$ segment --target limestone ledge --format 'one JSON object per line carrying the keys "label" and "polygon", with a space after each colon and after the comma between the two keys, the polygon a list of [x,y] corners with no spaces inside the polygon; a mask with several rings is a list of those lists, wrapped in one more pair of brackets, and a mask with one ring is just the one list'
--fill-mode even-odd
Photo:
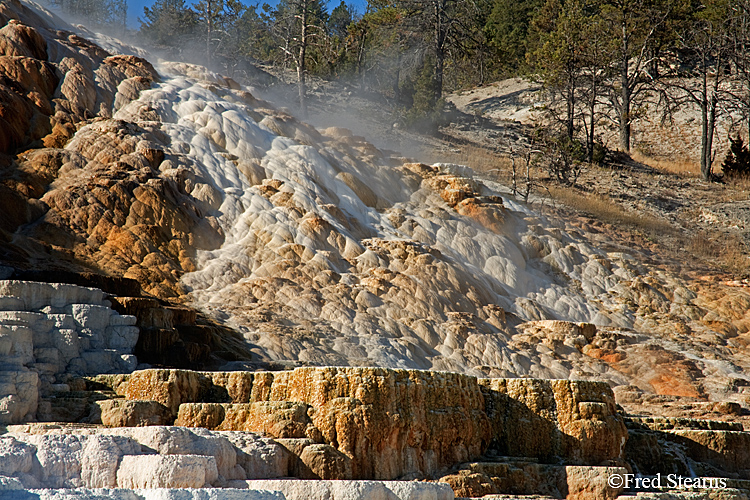
{"label": "limestone ledge", "polygon": [[486,411],[493,424],[493,440],[489,449],[500,455],[535,457],[551,463],[557,457],[561,457],[568,464],[597,465],[621,458],[628,435],[623,419],[618,413],[612,389],[605,383],[591,381],[522,379],[478,379],[485,398]]}
{"label": "limestone ledge", "polygon": [[[295,451],[314,478],[384,479],[431,477],[453,465],[477,459],[488,452],[582,465],[621,462],[627,431],[615,407],[613,394],[607,383],[559,380],[511,379],[477,379],[471,376],[441,372],[371,368],[330,367],[322,368],[303,368],[282,372],[201,372],[151,369],[133,372],[125,382],[118,379],[118,390],[132,401],[156,401],[176,414],[176,425],[230,431],[249,431],[308,444]],[[102,412],[102,422],[116,422],[124,420],[115,412]]]}
{"label": "limestone ledge", "polygon": [[25,490],[0,490],[0,500],[289,500],[282,493],[260,490],[251,491],[235,489],[231,490],[225,489],[142,489],[136,490],[117,488],[119,489],[80,489],[51,490],[47,489]]}
{"label": "limestone ledge", "polygon": [[9,489],[17,485],[0,482],[0,500],[169,500],[454,500],[453,491],[445,484],[413,482],[379,481],[311,481],[289,480],[266,480],[264,481],[246,481],[235,488],[215,489],[82,489],[44,490],[23,490]]}
{"label": "limestone ledge", "polygon": [[[9,426],[0,438],[0,498],[123,498],[135,500],[168,499],[225,499],[244,498],[364,500],[453,500],[453,493],[449,485],[423,482],[344,481],[306,481],[289,479],[294,457],[284,446],[270,439],[244,432],[222,432],[174,427],[107,428],[38,424]],[[272,478],[285,478],[275,482]]]}
{"label": "limestone ledge", "polygon": [[0,435],[0,476],[13,478],[27,489],[104,488],[187,488],[226,487],[227,481],[263,478],[289,477],[290,455],[283,446],[270,439],[248,433],[225,432],[158,426],[109,429],[93,426],[32,424],[17,426],[9,426],[5,434]]}
{"label": "limestone ledge", "polygon": [[59,392],[66,392],[71,389],[65,382],[70,376],[102,373],[129,372],[136,368],[137,360],[132,353],[139,333],[134,316],[122,316],[112,309],[102,290],[65,284],[9,280],[0,280],[0,423],[7,424],[35,420],[40,397]]}
{"label": "limestone ledge", "polygon": [[506,463],[486,462],[463,464],[461,469],[441,478],[439,481],[449,484],[458,496],[471,498],[500,493],[514,495],[532,495],[539,494],[554,498],[563,498],[581,500],[613,500],[625,489],[621,487],[614,488],[608,484],[608,478],[615,474],[620,475],[628,473],[627,469],[619,467],[571,466],[543,464],[520,461]]}

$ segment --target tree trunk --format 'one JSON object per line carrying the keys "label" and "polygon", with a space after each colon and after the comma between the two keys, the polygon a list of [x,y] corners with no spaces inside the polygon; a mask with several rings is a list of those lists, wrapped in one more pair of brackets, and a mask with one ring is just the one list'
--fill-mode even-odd
{"label": "tree trunk", "polygon": [[306,92],[306,52],[308,41],[308,4],[306,0],[301,1],[301,29],[299,53],[297,63],[298,86],[300,107],[302,118],[306,119],[308,116]]}
{"label": "tree trunk", "polygon": [[444,69],[445,47],[444,18],[444,0],[434,0],[433,4],[435,11],[435,62],[434,85],[434,100],[436,104],[442,98],[443,80]]}
{"label": "tree trunk", "polygon": [[629,47],[627,33],[627,26],[623,22],[622,29],[620,70],[621,98],[621,104],[619,116],[620,147],[625,152],[630,153],[631,130],[630,113],[631,109],[631,93],[629,69],[630,56],[629,55]]}
{"label": "tree trunk", "polygon": [[366,41],[367,33],[365,32],[362,36],[361,42],[358,47],[357,56],[357,73],[360,78],[360,86],[363,92],[366,90],[366,63],[365,59],[366,55]]}
{"label": "tree trunk", "polygon": [[434,90],[434,99],[436,104],[442,97],[443,82],[444,66],[444,55],[442,47],[437,51],[436,56]]}
{"label": "tree trunk", "polygon": [[575,83],[574,78],[572,75],[569,79],[567,92],[568,94],[567,98],[566,129],[567,138],[572,141],[574,137],[575,104]]}
{"label": "tree trunk", "polygon": [[707,170],[705,173],[702,169],[703,179],[710,180],[712,176],[713,148],[713,140],[715,129],[716,113],[717,101],[716,97],[712,95],[709,105],[708,116],[708,126],[706,144],[707,144],[706,159]]}
{"label": "tree trunk", "polygon": [[705,98],[701,104],[701,152],[700,163],[701,173],[704,180],[709,180],[710,176],[710,169],[709,156],[707,156],[708,150],[708,103]]}
{"label": "tree trunk", "polygon": [[591,85],[591,95],[589,103],[590,123],[587,140],[587,159],[589,163],[593,163],[595,132],[595,112],[597,93],[597,85],[595,72],[593,73]]}
{"label": "tree trunk", "polygon": [[393,84],[394,98],[397,105],[400,105],[401,96],[400,89],[400,72],[402,56],[399,43],[399,45],[397,48],[397,56],[395,76]]}
{"label": "tree trunk", "polygon": [[628,70],[627,66],[628,62],[625,58],[623,61],[623,67],[621,71],[621,104],[619,120],[620,138],[620,147],[625,152],[630,152],[631,130],[630,116],[631,100],[631,90],[629,85]]}
{"label": "tree trunk", "polygon": [[212,12],[213,4],[212,0],[207,0],[206,3],[207,8],[206,15],[207,29],[206,52],[206,56],[207,62],[206,64],[209,69],[213,69],[212,66],[211,43],[212,36],[213,30],[213,23]]}

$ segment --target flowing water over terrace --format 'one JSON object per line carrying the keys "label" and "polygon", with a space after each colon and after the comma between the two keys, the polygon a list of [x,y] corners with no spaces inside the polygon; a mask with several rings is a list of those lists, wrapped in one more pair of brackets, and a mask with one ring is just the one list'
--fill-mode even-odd
{"label": "flowing water over terrace", "polygon": [[497,185],[476,179],[470,169],[455,165],[403,165],[342,128],[317,131],[243,92],[229,92],[175,73],[186,73],[183,64],[162,67],[170,76],[117,113],[116,118],[130,119],[146,106],[157,112],[171,141],[171,150],[160,168],[164,175],[182,179],[191,195],[202,202],[204,214],[217,220],[225,237],[220,247],[199,253],[197,269],[182,278],[196,304],[241,329],[262,356],[324,364],[370,364],[407,368],[469,369],[476,365],[493,364],[527,372],[533,363],[515,360],[507,350],[508,322],[551,318],[630,327],[633,318],[618,312],[607,292],[635,274],[625,255],[607,255],[547,224],[528,209],[502,196]]}

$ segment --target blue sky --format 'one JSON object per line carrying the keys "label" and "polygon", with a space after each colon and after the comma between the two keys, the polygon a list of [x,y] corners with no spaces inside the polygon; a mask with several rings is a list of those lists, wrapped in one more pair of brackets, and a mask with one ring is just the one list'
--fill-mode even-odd
{"label": "blue sky", "polygon": [[[140,25],[138,18],[143,18],[143,8],[152,6],[155,0],[128,0],[128,24],[133,28],[138,28]],[[367,0],[345,0],[347,4],[353,5],[359,13],[364,13]],[[252,5],[257,3],[259,6],[265,3],[272,5],[278,4],[278,0],[259,0],[255,1],[247,0],[242,1],[247,5]],[[328,5],[329,11],[340,4],[340,0],[328,0]],[[193,1],[187,0],[186,4],[193,4]]]}

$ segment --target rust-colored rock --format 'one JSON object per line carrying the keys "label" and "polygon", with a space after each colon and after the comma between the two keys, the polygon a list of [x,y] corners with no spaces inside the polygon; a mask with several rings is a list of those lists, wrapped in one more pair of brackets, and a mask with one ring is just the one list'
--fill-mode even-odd
{"label": "rust-colored rock", "polygon": [[613,500],[625,489],[619,486],[615,488],[609,485],[608,480],[612,475],[624,475],[629,471],[622,467],[572,466],[539,464],[534,462],[511,461],[509,462],[483,462],[463,464],[459,470],[438,480],[450,484],[457,497],[480,497],[493,494],[516,495],[541,495],[554,498],[565,498],[569,500]]}
{"label": "rust-colored rock", "polygon": [[318,442],[323,442],[322,434],[312,423],[308,414],[309,407],[306,403],[290,402],[263,401],[252,403],[223,404],[217,403],[184,403],[180,405],[177,420],[177,425],[189,427],[201,427],[218,430],[247,431],[253,432],[276,438],[310,438]]}
{"label": "rust-colored rock", "polygon": [[[180,405],[175,425],[185,427],[201,427],[209,429],[218,429],[225,419],[227,405],[219,403],[184,403]],[[235,430],[246,430],[244,429],[232,429]]]}
{"label": "rust-colored rock", "polygon": [[41,60],[46,61],[48,57],[47,52],[47,45],[44,39],[35,28],[28,26],[17,20],[12,20],[0,29],[0,54],[7,56],[12,56],[29,57]]}
{"label": "rust-colored rock", "polygon": [[484,473],[467,470],[462,470],[454,474],[448,475],[440,478],[440,482],[444,482],[450,485],[457,497],[478,498],[487,495],[500,492],[493,484],[492,480]]}
{"label": "rust-colored rock", "polygon": [[173,417],[168,409],[163,405],[155,401],[137,401],[115,399],[96,402],[101,411],[101,420],[102,424],[108,427],[135,427],[159,425],[168,425],[172,423]]}
{"label": "rust-colored rock", "polygon": [[456,204],[456,211],[460,214],[474,219],[486,228],[498,234],[502,234],[503,227],[507,217],[507,212],[502,204],[502,200],[495,197],[490,197],[486,198],[471,198],[465,199]]}
{"label": "rust-colored rock", "polygon": [[[286,437],[310,436],[322,444],[329,444],[351,460],[352,478],[392,479],[409,474],[430,475],[455,463],[478,457],[484,452],[490,439],[490,426],[484,411],[484,399],[474,378],[452,373],[393,370],[374,368],[299,368],[288,372],[267,372],[239,375],[202,374],[177,370],[147,370],[133,373],[127,392],[127,398],[158,400],[174,411],[180,409],[179,422],[184,425],[218,422],[222,410],[225,416],[218,428],[225,430],[255,430]],[[178,405],[182,403],[198,402],[209,393],[216,395],[222,391],[207,387],[211,384],[227,383],[226,393],[248,398],[249,405]]]}
{"label": "rust-colored rock", "polygon": [[131,400],[146,400],[157,401],[166,407],[173,415],[177,415],[181,403],[199,400],[206,391],[208,386],[208,380],[199,373],[186,370],[169,370],[152,369],[134,372],[129,378],[126,391],[126,399]]}
{"label": "rust-colored rock", "polygon": [[559,457],[571,464],[598,465],[605,462],[621,460],[627,436],[627,431],[621,417],[617,415],[614,396],[608,384],[602,382],[524,379],[478,379],[484,393],[488,415],[492,421],[494,438],[490,448],[502,455],[533,457],[546,461],[551,461]]}
{"label": "rust-colored rock", "polygon": [[321,479],[328,480],[332,479],[341,480],[352,479],[353,475],[352,466],[353,459],[342,453],[331,445],[323,444],[312,444],[304,448],[300,455],[300,460],[303,465],[298,476],[303,479]]}
{"label": "rust-colored rock", "polygon": [[352,477],[396,478],[411,474],[430,475],[441,469],[482,455],[488,448],[498,454],[585,465],[620,462],[627,433],[621,417],[617,415],[612,391],[606,383],[581,381],[518,379],[479,379],[446,373],[359,368],[300,368],[287,372],[233,373],[199,373],[174,370],[145,370],[132,376],[140,388],[131,392],[140,399],[155,399],[172,408],[179,406],[178,424],[221,430],[253,431],[280,438],[308,438],[319,444],[329,444],[351,459]]}

